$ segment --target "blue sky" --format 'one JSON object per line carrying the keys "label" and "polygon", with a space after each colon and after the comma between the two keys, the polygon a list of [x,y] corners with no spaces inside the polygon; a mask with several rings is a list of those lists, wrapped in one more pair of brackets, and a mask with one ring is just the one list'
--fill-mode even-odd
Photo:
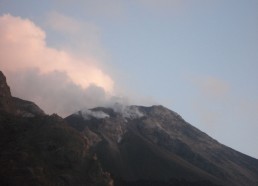
{"label": "blue sky", "polygon": [[[1,61],[1,68],[6,71],[11,85],[16,85],[17,77],[23,77],[25,81],[20,81],[20,85],[27,85],[28,76],[21,73],[30,74],[35,80],[35,84],[51,80],[51,85],[43,84],[49,87],[56,87],[55,82],[61,82],[65,79],[70,82],[68,93],[62,96],[70,97],[83,94],[77,92],[87,90],[87,95],[91,93],[105,96],[106,92],[111,95],[128,97],[130,103],[147,105],[156,104],[161,104],[179,113],[185,120],[213,137],[222,143],[254,157],[258,158],[258,148],[255,143],[258,139],[258,74],[258,0],[229,0],[225,1],[199,0],[190,1],[182,0],[112,0],[108,1],[100,0],[92,1],[74,0],[47,0],[42,2],[30,0],[19,1],[11,0],[0,0],[0,16],[9,15],[4,23],[8,25],[14,22],[25,23],[34,23],[32,30],[37,28],[44,32],[45,37],[39,38],[47,43],[43,47],[52,49],[57,53],[61,51],[73,56],[67,68],[61,68],[57,65],[45,69],[39,64],[35,65],[38,71],[28,70],[30,63],[22,70],[14,68],[15,62],[9,63]],[[35,90],[34,95],[19,87],[13,90],[14,95],[33,100],[50,112],[54,112],[54,108],[39,102],[45,98],[43,94],[39,96]],[[95,74],[84,78],[90,78],[89,82],[83,82],[79,80],[74,71],[84,74],[83,67],[87,68],[87,64],[92,66],[93,71],[87,70],[87,74]],[[72,62],[75,58],[82,60],[93,59],[79,70],[75,67],[73,73],[68,70],[80,63]],[[68,111],[75,111],[84,105],[74,106]],[[101,80],[97,77],[91,80],[91,78],[99,75],[104,76]],[[89,90],[87,88],[92,84],[97,85]],[[53,102],[52,97],[48,96],[49,102]],[[88,103],[93,99],[86,96]],[[54,92],[58,97],[58,89]],[[70,105],[73,99],[68,103],[64,106]],[[102,73],[92,73],[97,71]],[[6,59],[10,59],[7,55]]]}

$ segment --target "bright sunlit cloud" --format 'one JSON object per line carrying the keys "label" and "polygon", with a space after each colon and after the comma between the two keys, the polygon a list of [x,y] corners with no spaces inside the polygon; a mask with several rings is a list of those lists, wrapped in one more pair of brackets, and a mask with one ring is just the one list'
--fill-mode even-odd
{"label": "bright sunlit cloud", "polygon": [[[13,95],[36,102],[41,107],[48,113],[57,113],[63,116],[70,114],[82,108],[89,107],[87,108],[103,105],[112,94],[113,96],[114,82],[110,76],[103,71],[99,65],[101,62],[90,56],[78,57],[72,53],[63,50],[59,50],[47,46],[46,41],[46,33],[31,21],[27,19],[23,19],[19,17],[15,17],[9,14],[7,14],[0,17],[0,68],[6,75],[12,90]],[[68,20],[57,27],[65,30],[67,24],[72,24]]]}
{"label": "bright sunlit cloud", "polygon": [[[107,74],[102,71],[100,67],[95,65],[100,63],[91,57],[85,57],[84,59],[80,59],[67,52],[48,47],[45,42],[46,36],[45,32],[31,21],[27,19],[23,19],[19,17],[15,17],[7,14],[0,18],[0,22],[1,26],[0,31],[0,52],[1,68],[5,71],[19,71],[33,68],[37,68],[41,74],[57,71],[65,72],[71,81],[80,86],[86,88],[93,84],[103,88],[106,92],[112,92],[114,82]],[[60,26],[66,26],[65,24]]]}

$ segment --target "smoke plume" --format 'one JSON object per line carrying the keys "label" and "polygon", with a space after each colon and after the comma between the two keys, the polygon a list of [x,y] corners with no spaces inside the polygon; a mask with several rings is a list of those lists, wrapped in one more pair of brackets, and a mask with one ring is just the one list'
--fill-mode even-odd
{"label": "smoke plume", "polygon": [[78,57],[70,52],[49,47],[46,43],[46,33],[30,20],[17,17],[8,14],[0,17],[0,68],[5,74],[11,87],[13,95],[18,97],[36,102],[38,105],[48,113],[57,113],[64,116],[82,108],[88,107],[88,108],[100,105],[107,102],[113,94],[114,82],[110,76],[103,71],[99,65],[102,63],[90,56],[83,57]]}

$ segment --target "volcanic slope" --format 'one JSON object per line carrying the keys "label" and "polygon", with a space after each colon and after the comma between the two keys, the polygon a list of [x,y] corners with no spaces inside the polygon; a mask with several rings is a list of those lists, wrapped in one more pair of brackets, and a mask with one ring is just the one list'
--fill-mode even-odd
{"label": "volcanic slope", "polygon": [[149,107],[137,106],[123,106],[118,104],[111,108],[107,108],[101,107],[88,110],[83,110],[71,115],[65,119],[69,125],[79,131],[89,145],[91,153],[96,153],[104,169],[112,174],[115,179],[116,185],[153,185],[162,186],[187,185],[191,186],[198,185],[207,185],[244,186],[242,185],[254,186],[258,186],[258,160],[236,151],[218,142],[183,120],[181,116],[174,112],[162,106],[153,106]]}

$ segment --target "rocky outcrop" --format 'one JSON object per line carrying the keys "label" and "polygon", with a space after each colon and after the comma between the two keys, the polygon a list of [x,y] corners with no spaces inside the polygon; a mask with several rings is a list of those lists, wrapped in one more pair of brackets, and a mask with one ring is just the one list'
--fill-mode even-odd
{"label": "rocky outcrop", "polygon": [[35,103],[28,101],[20,99],[21,98],[12,97],[10,89],[6,81],[6,78],[2,72],[0,70],[0,110],[5,112],[14,114],[18,116],[27,117],[35,117],[36,115],[40,116],[45,115],[44,111],[39,108]]}
{"label": "rocky outcrop", "polygon": [[3,111],[10,112],[14,112],[15,110],[14,104],[12,98],[10,89],[8,85],[7,86],[6,78],[2,72],[0,70],[0,110]]}

